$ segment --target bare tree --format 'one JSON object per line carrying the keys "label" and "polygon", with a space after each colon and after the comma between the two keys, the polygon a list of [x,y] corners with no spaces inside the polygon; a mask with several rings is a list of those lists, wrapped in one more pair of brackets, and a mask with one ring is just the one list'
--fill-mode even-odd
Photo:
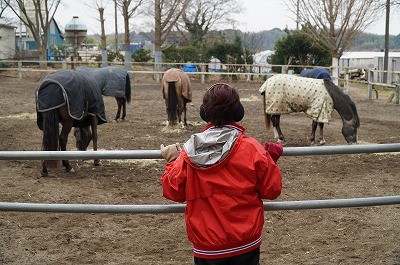
{"label": "bare tree", "polygon": [[119,7],[120,7],[124,20],[124,31],[125,53],[125,69],[127,70],[131,70],[132,68],[131,61],[132,61],[131,57],[130,44],[130,36],[129,23],[129,19],[132,18],[135,13],[142,4],[144,0],[139,0],[135,1],[131,0],[116,0]]}
{"label": "bare tree", "polygon": [[187,31],[189,35],[189,42],[194,43],[201,42],[206,34],[213,28],[219,25],[233,24],[235,21],[232,17],[233,14],[237,14],[242,10],[241,6],[237,0],[192,0],[190,4],[182,14],[181,19],[177,22],[177,27],[179,30],[183,29]]}
{"label": "bare tree", "polygon": [[4,0],[5,3],[10,6],[15,15],[20,19],[31,32],[35,41],[38,52],[40,63],[41,68],[47,68],[47,51],[46,53],[48,38],[48,34],[50,23],[54,16],[55,12],[56,12],[61,0],[32,0],[29,2],[22,0]]}
{"label": "bare tree", "polygon": [[88,1],[82,2],[86,5],[91,8],[92,8],[96,9],[99,13],[99,18],[96,19],[100,22],[101,34],[101,43],[102,63],[102,67],[107,66],[107,51],[106,46],[107,48],[106,40],[105,27],[105,23],[104,12],[109,0],[93,0],[89,3],[86,2]]}
{"label": "bare tree", "polygon": [[333,75],[336,83],[339,72],[338,64],[341,56],[346,51],[359,39],[361,33],[367,29],[374,21],[378,13],[379,1],[375,0],[286,0],[287,5],[292,12],[303,25],[307,34],[321,42],[331,52],[332,58]]}
{"label": "bare tree", "polygon": [[0,0],[0,18],[3,18],[3,14],[6,10],[8,6],[8,4],[2,2],[4,1]]}
{"label": "bare tree", "polygon": [[[159,63],[162,63],[162,52],[161,48],[166,39],[167,39],[168,35],[175,26],[178,20],[182,14],[186,9],[188,5],[191,0],[154,0],[154,32],[154,47],[156,71],[161,71]],[[156,80],[159,81],[159,74],[156,75]]]}

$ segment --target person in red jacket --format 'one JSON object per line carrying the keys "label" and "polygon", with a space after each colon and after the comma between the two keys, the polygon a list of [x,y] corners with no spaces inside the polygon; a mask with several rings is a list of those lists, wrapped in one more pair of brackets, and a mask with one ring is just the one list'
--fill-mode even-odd
{"label": "person in red jacket", "polygon": [[263,199],[275,200],[281,193],[282,185],[282,177],[280,169],[276,163],[282,152],[282,145],[266,142],[263,146],[252,137],[245,135],[245,128],[237,123],[244,117],[244,108],[240,101],[238,92],[228,84],[218,83],[208,89],[203,98],[203,103],[200,108],[200,116],[208,123],[202,132],[192,135],[182,148],[178,143],[166,146],[161,145],[161,153],[168,163],[161,178],[163,193],[164,197],[176,202],[186,202],[185,218],[187,235],[193,246],[194,261],[195,265],[228,264],[247,265],[259,264],[260,250],[264,220]]}

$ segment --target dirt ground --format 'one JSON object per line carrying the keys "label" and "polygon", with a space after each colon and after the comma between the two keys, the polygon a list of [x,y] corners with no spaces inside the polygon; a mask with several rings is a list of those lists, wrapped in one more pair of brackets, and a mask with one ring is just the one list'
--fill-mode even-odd
{"label": "dirt ground", "polygon": [[[185,264],[192,264],[191,243],[186,239],[183,214],[84,214],[0,212],[0,264]],[[400,205],[376,207],[265,212],[264,242],[261,248],[261,264],[400,264]],[[102,160],[100,167],[93,167],[93,161],[71,161],[77,173],[67,173],[61,168],[51,170],[48,177],[40,178],[40,162],[32,160],[24,161],[12,161],[0,160],[0,202],[120,204],[172,204],[162,196],[159,179],[166,163],[162,160]],[[279,162],[283,175],[283,194],[276,200],[280,201],[387,196],[400,194],[399,170],[400,158],[398,153],[320,156],[282,156]],[[115,98],[105,98],[106,110],[110,122],[99,127],[99,150],[158,150],[161,144],[184,143],[192,133],[199,132],[205,124],[197,114],[203,93],[212,81],[205,85],[193,80],[193,104],[188,106],[188,128],[184,130],[165,131],[166,115],[159,84],[147,77],[138,75],[133,78],[133,99],[128,108],[127,121],[115,123],[111,122],[116,110]],[[0,76],[0,150],[41,150],[41,132],[36,125],[34,92],[39,82],[38,78],[19,79]],[[400,106],[387,102],[388,93],[380,92],[379,99],[368,101],[366,88],[351,88],[348,93],[356,103],[361,121],[358,137],[360,144],[400,143]],[[267,134],[264,129],[261,97],[257,91],[263,82],[233,83],[238,89],[247,114],[242,123],[247,129],[247,133],[261,142],[273,140],[272,130]],[[282,129],[287,139],[288,147],[309,145],[308,136],[312,122],[303,114],[292,114],[281,117]],[[328,145],[342,145],[346,144],[341,132],[341,121],[338,113],[334,111],[332,123],[325,126],[325,137]],[[75,150],[73,133],[69,135],[69,150]]]}

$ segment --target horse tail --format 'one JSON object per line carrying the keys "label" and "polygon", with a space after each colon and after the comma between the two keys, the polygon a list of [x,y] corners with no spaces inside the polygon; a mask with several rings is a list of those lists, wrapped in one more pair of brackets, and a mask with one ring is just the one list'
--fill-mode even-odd
{"label": "horse tail", "polygon": [[268,132],[270,130],[271,126],[271,114],[266,113],[266,102],[265,93],[264,91],[263,98],[263,104],[265,123],[266,131]]}
{"label": "horse tail", "polygon": [[270,130],[271,126],[271,114],[264,113],[265,119],[265,123],[266,131],[268,132]]}
{"label": "horse tail", "polygon": [[171,121],[175,126],[177,119],[177,94],[176,89],[175,82],[168,82],[168,120]]}
{"label": "horse tail", "polygon": [[129,74],[127,72],[126,79],[125,94],[125,98],[128,104],[129,103],[131,102],[131,86]]}
{"label": "horse tail", "polygon": [[[54,109],[46,112],[45,111],[43,124],[44,124],[43,128],[43,132],[42,149],[45,151],[58,151],[59,149],[59,120],[58,113],[56,109]],[[56,160],[47,160],[46,163],[49,168],[54,168],[59,166],[60,165],[60,161]]]}

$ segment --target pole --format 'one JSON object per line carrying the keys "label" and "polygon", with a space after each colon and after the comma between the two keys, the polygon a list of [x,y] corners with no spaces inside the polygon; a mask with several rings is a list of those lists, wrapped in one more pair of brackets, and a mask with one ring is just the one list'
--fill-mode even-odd
{"label": "pole", "polygon": [[386,84],[388,80],[388,62],[389,44],[389,25],[390,7],[390,0],[387,0],[386,3],[386,15],[385,34],[385,41],[384,60],[384,64],[383,83],[385,83]]}
{"label": "pole", "polygon": [[115,50],[118,51],[118,30],[117,15],[117,0],[114,0],[115,7],[114,5],[114,7],[115,11],[114,9],[115,15]]}
{"label": "pole", "polygon": [[296,29],[299,30],[299,24],[300,20],[299,15],[299,8],[300,0],[297,0],[297,6],[296,21]]}

